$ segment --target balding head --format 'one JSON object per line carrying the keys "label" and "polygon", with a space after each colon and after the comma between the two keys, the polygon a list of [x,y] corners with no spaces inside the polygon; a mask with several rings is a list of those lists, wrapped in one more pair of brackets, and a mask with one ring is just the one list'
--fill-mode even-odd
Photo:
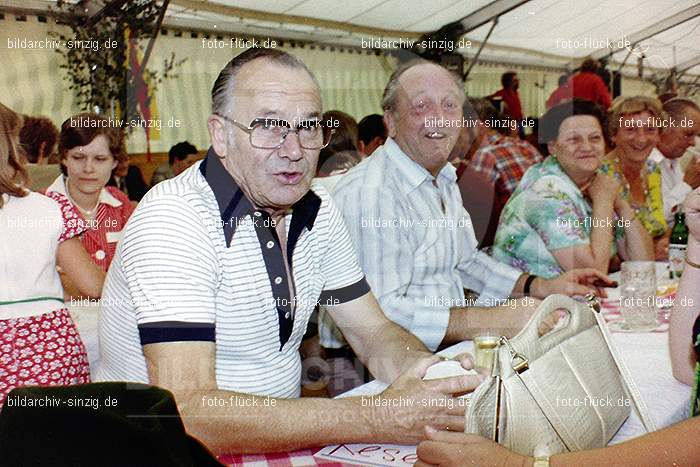
{"label": "balding head", "polygon": [[402,65],[392,76],[384,92],[383,104],[389,136],[395,140],[403,152],[435,176],[445,164],[451,151],[458,139],[461,130],[462,118],[462,108],[465,98],[460,78],[439,65],[423,60],[416,60]]}

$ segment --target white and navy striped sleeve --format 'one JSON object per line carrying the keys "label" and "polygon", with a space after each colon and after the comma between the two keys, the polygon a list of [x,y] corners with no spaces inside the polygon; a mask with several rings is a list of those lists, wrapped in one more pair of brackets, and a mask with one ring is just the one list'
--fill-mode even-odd
{"label": "white and navy striped sleeve", "polygon": [[122,267],[132,299],[142,345],[165,342],[184,341],[215,341],[217,260],[215,252],[200,215],[184,199],[173,194],[142,202],[130,219],[122,246]]}
{"label": "white and navy striped sleeve", "polygon": [[324,287],[319,300],[319,304],[331,306],[351,301],[368,293],[370,289],[359,263],[355,249],[342,216],[330,198],[328,196],[324,202],[329,203],[326,207],[328,216],[328,223],[326,243],[327,247],[322,264],[322,272],[324,279]]}

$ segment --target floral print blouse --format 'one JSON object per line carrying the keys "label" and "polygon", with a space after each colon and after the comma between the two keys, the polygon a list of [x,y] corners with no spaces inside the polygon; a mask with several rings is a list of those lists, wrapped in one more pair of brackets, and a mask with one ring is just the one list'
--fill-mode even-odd
{"label": "floral print blouse", "polygon": [[[563,248],[588,244],[590,240],[592,206],[577,186],[564,171],[555,156],[550,155],[546,160],[531,167],[525,174],[502,212],[492,252],[493,257],[524,272],[528,272],[546,278],[550,278],[565,272],[551,252]],[[625,231],[615,218],[613,222],[616,240],[622,238]],[[617,254],[617,244],[612,242],[611,257]]]}
{"label": "floral print blouse", "polygon": [[[647,175],[647,186],[646,201],[644,206],[635,209],[637,217],[652,237],[655,238],[666,233],[668,226],[665,219],[661,185],[662,179],[660,167],[652,159],[647,159],[645,168]],[[631,204],[629,186],[626,182],[619,166],[609,154],[603,161],[600,171],[614,177],[622,184],[621,196]]]}

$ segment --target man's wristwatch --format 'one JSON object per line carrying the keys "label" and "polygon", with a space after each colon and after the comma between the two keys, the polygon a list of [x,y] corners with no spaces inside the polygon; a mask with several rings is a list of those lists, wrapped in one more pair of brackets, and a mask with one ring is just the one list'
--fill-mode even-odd
{"label": "man's wristwatch", "polygon": [[538,456],[534,458],[533,467],[549,467],[550,463],[550,458],[547,456]]}
{"label": "man's wristwatch", "polygon": [[538,276],[534,275],[529,275],[524,284],[523,292],[524,296],[528,296],[532,295],[530,290],[531,286],[534,281]]}

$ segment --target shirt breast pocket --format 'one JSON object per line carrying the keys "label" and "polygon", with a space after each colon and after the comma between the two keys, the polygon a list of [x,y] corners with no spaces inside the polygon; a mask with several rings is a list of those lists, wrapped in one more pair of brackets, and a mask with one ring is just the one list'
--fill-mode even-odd
{"label": "shirt breast pocket", "polygon": [[115,243],[120,241],[122,237],[123,233],[123,231],[119,231],[113,232],[108,231],[107,233],[106,231],[106,239],[108,243]]}

